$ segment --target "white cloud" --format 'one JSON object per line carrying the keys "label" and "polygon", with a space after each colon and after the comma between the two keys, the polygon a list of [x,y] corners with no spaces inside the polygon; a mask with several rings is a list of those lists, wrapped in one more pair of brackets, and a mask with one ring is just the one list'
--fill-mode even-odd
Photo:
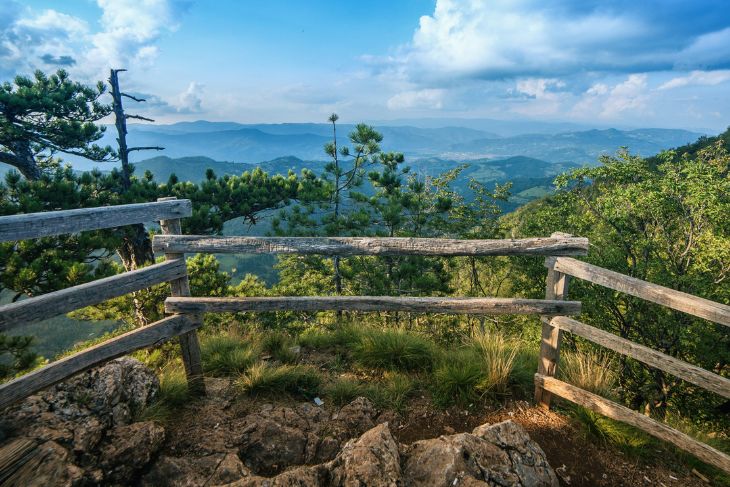
{"label": "white cloud", "polygon": [[685,76],[676,77],[664,83],[657,88],[661,90],[673,89],[688,86],[697,86],[699,85],[712,86],[720,84],[730,80],[730,70],[718,70],[716,71],[693,71]]}
{"label": "white cloud", "polygon": [[390,110],[415,109],[441,109],[443,106],[443,98],[445,94],[445,90],[439,89],[425,89],[421,90],[416,90],[400,92],[387,100],[387,108]]}
{"label": "white cloud", "polygon": [[50,9],[38,12],[28,8],[21,9],[16,2],[8,2],[0,11],[5,18],[0,24],[0,72],[3,76],[29,72],[39,68],[45,70],[61,66],[73,66],[72,72],[76,77],[90,81],[107,78],[110,67],[138,69],[150,66],[157,57],[159,50],[157,43],[164,34],[177,28],[180,15],[185,9],[187,4],[174,0],[96,0],[101,11],[100,30],[93,32],[88,24],[81,19]]}
{"label": "white cloud", "polygon": [[204,90],[204,85],[195,82],[191,82],[186,90],[179,94],[176,106],[177,112],[196,113],[202,111],[202,94]]}

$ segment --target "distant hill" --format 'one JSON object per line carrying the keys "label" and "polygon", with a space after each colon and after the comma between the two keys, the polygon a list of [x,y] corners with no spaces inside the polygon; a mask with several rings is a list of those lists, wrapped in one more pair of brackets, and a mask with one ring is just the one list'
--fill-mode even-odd
{"label": "distant hill", "polygon": [[682,130],[668,129],[641,129],[625,131],[614,129],[594,130],[553,134],[527,134],[497,139],[488,138],[453,144],[450,148],[454,154],[463,156],[483,154],[484,157],[501,157],[519,154],[525,156],[538,158],[550,162],[573,162],[595,164],[600,155],[615,153],[620,147],[628,147],[631,152],[646,157],[670,148],[684,145],[699,138],[702,134]]}
{"label": "distant hill", "polygon": [[255,166],[247,164],[217,161],[208,157],[198,156],[177,158],[173,159],[167,156],[158,156],[134,164],[135,168],[135,174],[139,176],[148,170],[154,175],[156,180],[160,182],[166,182],[173,173],[182,181],[200,181],[205,179],[205,173],[208,168],[213,169],[216,175],[235,174],[240,174],[243,172],[254,168]]}

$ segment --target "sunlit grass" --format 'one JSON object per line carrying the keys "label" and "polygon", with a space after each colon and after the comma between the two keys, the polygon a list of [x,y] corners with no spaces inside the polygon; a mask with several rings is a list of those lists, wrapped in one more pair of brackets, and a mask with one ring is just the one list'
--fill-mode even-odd
{"label": "sunlit grass", "polygon": [[251,367],[237,379],[235,384],[241,393],[252,395],[259,394],[287,394],[312,398],[318,393],[321,382],[321,377],[313,367],[299,365],[271,365],[261,361]]}

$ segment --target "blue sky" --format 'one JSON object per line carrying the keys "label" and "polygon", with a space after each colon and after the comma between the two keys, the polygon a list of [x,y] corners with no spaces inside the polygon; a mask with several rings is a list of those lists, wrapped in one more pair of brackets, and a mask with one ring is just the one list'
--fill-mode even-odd
{"label": "blue sky", "polygon": [[150,102],[141,110],[163,122],[200,119],[248,122],[324,121],[329,113],[336,110],[344,121],[432,117],[454,117],[569,121],[600,126],[706,128],[717,132],[730,125],[730,1],[697,1],[441,0],[319,1],[85,0],[0,0],[0,78],[63,67],[85,82],[106,78],[110,66],[129,68],[122,78],[127,91],[147,96]]}

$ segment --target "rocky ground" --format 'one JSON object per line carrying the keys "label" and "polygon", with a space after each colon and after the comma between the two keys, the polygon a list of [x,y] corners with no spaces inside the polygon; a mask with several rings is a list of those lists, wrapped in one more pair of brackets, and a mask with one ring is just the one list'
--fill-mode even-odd
{"label": "rocky ground", "polygon": [[587,440],[565,417],[518,402],[493,411],[436,410],[423,398],[416,398],[403,414],[377,410],[366,398],[358,398],[341,408],[282,398],[239,399],[232,393],[229,379],[207,379],[208,397],[194,401],[164,426],[152,421],[133,422],[135,416],[153,401],[160,387],[154,374],[134,359],[124,358],[80,375],[3,412],[0,428],[0,485],[34,485],[249,486],[557,486],[620,485],[707,486],[693,474],[661,464],[647,465]]}

